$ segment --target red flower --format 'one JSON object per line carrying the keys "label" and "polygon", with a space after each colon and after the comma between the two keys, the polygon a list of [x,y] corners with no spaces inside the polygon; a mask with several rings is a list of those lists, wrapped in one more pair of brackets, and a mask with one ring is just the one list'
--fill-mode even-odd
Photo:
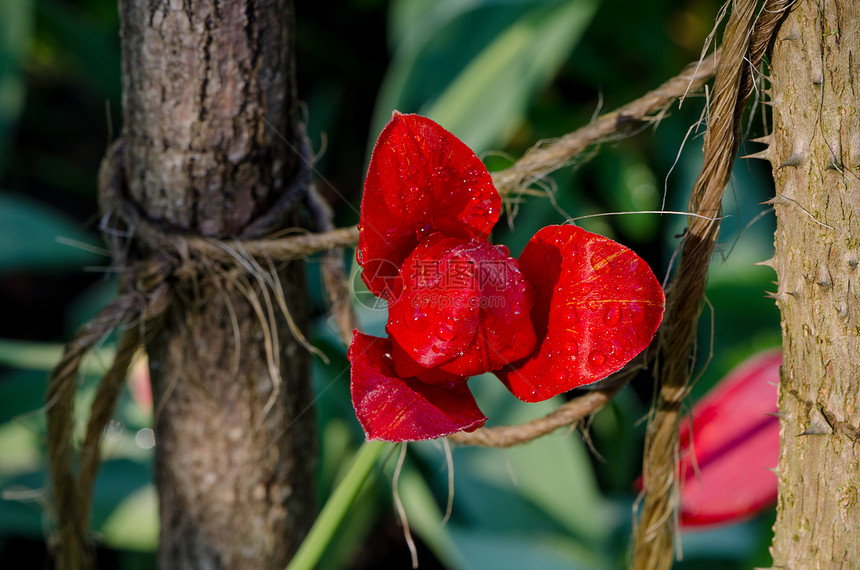
{"label": "red flower", "polygon": [[777,464],[779,456],[779,428],[777,400],[781,351],[777,350],[759,354],[750,358],[736,368],[695,404],[691,413],[692,421],[687,418],[681,423],[680,438],[682,452],[680,465],[681,497],[680,522],[685,528],[738,521],[753,515],[777,500],[777,478],[772,470]]}
{"label": "red flower", "polygon": [[470,376],[493,371],[515,396],[525,401],[541,401],[587,383],[595,382],[620,369],[649,344],[662,319],[664,300],[662,289],[647,265],[630,250],[613,241],[572,226],[546,226],[535,235],[516,261],[504,246],[493,246],[487,239],[500,214],[501,200],[483,163],[466,145],[427,117],[395,113],[376,143],[366,178],[362,203],[357,260],[363,268],[362,278],[372,293],[389,301],[388,339],[357,333],[349,350],[353,406],[369,440],[406,441],[429,439],[478,428],[487,421],[465,384]]}

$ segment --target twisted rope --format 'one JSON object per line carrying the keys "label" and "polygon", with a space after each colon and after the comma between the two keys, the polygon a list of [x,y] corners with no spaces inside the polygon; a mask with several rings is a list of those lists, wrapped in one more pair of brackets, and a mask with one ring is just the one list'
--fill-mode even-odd
{"label": "twisted rope", "polygon": [[701,311],[708,269],[718,235],[722,196],[730,178],[737,149],[742,116],[754,84],[753,76],[787,6],[786,0],[767,0],[758,20],[755,15],[756,0],[736,0],[724,34],[721,59],[717,69],[704,144],[705,155],[701,171],[694,185],[688,210],[701,216],[689,216],[678,271],[670,287],[664,322],[659,337],[659,390],[647,431],[643,464],[644,501],[640,518],[635,529],[632,566],[636,570],[669,569],[673,560],[679,443],[678,431],[682,405],[689,392],[697,323]]}

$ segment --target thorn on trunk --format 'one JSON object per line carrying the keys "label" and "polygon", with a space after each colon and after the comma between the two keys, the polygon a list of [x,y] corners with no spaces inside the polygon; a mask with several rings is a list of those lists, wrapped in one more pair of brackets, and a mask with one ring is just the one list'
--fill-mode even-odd
{"label": "thorn on trunk", "polygon": [[769,267],[774,270],[776,271],[776,266],[775,257],[774,257],[769,258],[769,259],[754,263],[754,265],[759,266],[764,266]]}
{"label": "thorn on trunk", "polygon": [[758,152],[750,154],[741,157],[739,158],[746,159],[760,159],[770,161],[772,161],[772,153],[769,147]]}
{"label": "thorn on trunk", "polygon": [[833,429],[831,425],[827,420],[821,410],[819,404],[809,408],[809,426],[802,432],[798,435],[829,435],[833,433]]}
{"label": "thorn on trunk", "polygon": [[799,152],[793,152],[783,163],[779,165],[778,169],[781,169],[785,167],[790,166],[796,167],[802,163],[806,160],[806,154]]}
{"label": "thorn on trunk", "polygon": [[750,143],[751,142],[767,145],[769,146],[773,144],[774,140],[774,135],[772,133],[767,135],[753,139],[750,139]]}
{"label": "thorn on trunk", "polygon": [[778,292],[773,292],[765,291],[765,297],[770,298],[774,300],[778,303],[782,303],[788,299],[787,294]]}
{"label": "thorn on trunk", "polygon": [[817,285],[826,290],[831,289],[833,285],[832,278],[829,271],[827,267],[824,263],[820,263],[818,267],[818,273],[816,281]]}
{"label": "thorn on trunk", "polygon": [[833,170],[841,173],[843,169],[841,161],[838,157],[832,157],[826,166],[824,170]]}

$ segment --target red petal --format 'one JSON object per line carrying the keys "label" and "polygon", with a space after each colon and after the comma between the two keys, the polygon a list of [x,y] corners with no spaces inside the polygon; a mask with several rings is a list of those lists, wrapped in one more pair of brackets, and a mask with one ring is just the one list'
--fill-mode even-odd
{"label": "red petal", "polygon": [[[776,416],[779,373],[782,357],[780,351],[768,351],[744,362],[716,385],[708,394],[697,402],[692,411],[692,446],[690,442],[691,428],[689,417],[682,421],[680,432],[682,450],[681,469],[681,524],[688,527],[738,521],[775,502],[777,495],[777,477],[771,470],[777,465],[779,454],[779,422]],[[695,465],[690,451],[695,451]]]}
{"label": "red petal", "polygon": [[533,291],[523,277],[515,260],[511,259],[506,248],[477,239],[466,241],[434,234],[424,240],[404,262],[402,271],[404,282],[402,294],[389,307],[388,333],[401,350],[394,351],[395,368],[401,376],[416,376],[427,382],[437,381],[428,369],[439,367],[450,374],[469,376],[497,369],[530,353],[536,344],[530,313],[533,302]]}
{"label": "red petal", "polygon": [[491,246],[488,242],[471,241],[472,248],[466,253],[478,267],[477,278],[482,291],[479,301],[479,322],[472,341],[462,356],[442,365],[441,369],[455,374],[469,376],[495,370],[531,354],[537,342],[530,315],[534,300],[534,290],[525,279],[516,260],[510,258],[508,250],[503,246]]}
{"label": "red petal", "polygon": [[370,291],[379,296],[387,296],[398,280],[397,269],[424,236],[434,232],[463,239],[486,238],[499,217],[501,200],[483,163],[466,145],[435,122],[417,115],[405,115],[395,112],[375,145],[365,182],[362,204],[357,259],[364,269],[362,276]]}
{"label": "red petal", "polygon": [[496,372],[514,395],[525,401],[541,401],[582,385],[597,381],[618,370],[648,346],[661,322],[665,299],[662,289],[647,264],[629,249],[609,239],[572,226],[546,226],[530,240],[519,259],[521,271],[535,289],[536,301],[531,314],[537,336],[543,339],[539,348],[528,358]]}
{"label": "red petal", "polygon": [[478,407],[463,378],[453,377],[448,384],[426,384],[414,378],[399,378],[393,370],[390,340],[362,334],[356,331],[347,355],[352,363],[351,380],[351,392],[354,409],[368,439],[397,442],[423,440],[441,437],[463,430],[471,431],[483,425],[487,419]]}
{"label": "red petal", "polygon": [[435,367],[463,353],[472,341],[479,321],[478,306],[480,292],[475,274],[475,265],[472,259],[463,254],[469,243],[437,233],[426,238],[403,263],[401,273],[404,280],[402,293],[389,306],[389,320],[386,328],[388,333],[416,363],[426,368]]}

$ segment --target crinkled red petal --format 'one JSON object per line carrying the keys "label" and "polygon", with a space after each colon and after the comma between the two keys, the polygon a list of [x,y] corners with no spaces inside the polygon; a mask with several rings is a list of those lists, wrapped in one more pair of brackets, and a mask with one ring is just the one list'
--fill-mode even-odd
{"label": "crinkled red petal", "polygon": [[480,410],[467,386],[464,378],[454,377],[446,384],[426,384],[414,378],[399,378],[394,371],[389,340],[368,335],[356,331],[347,355],[351,363],[351,392],[354,409],[368,440],[379,440],[395,442],[424,440],[441,437],[460,431],[471,431],[483,425],[487,419]]}
{"label": "crinkled red petal", "polygon": [[573,226],[545,226],[530,240],[519,259],[522,273],[535,290],[536,301],[531,313],[536,334],[541,341],[538,349],[529,357],[495,372],[514,395],[524,401],[542,401],[576,387],[595,382],[618,370],[649,345],[662,319],[665,298],[660,285],[646,263],[629,249],[609,239]]}
{"label": "crinkled red petal", "polygon": [[782,360],[781,350],[760,354],[746,361],[724,378],[704,397],[697,402],[691,411],[692,423],[687,417],[681,422],[680,435],[682,451],[680,466],[681,489],[680,498],[680,518],[682,526],[692,527],[739,521],[774,503],[777,498],[777,478],[772,469],[777,465],[779,454],[778,394],[779,372]]}
{"label": "crinkled red petal", "polygon": [[515,260],[511,259],[506,248],[477,239],[467,241],[443,236],[437,233],[425,238],[405,261],[403,267],[404,284],[402,292],[389,307],[388,333],[398,347],[394,354],[395,368],[401,376],[416,376],[425,382],[434,382],[438,376],[430,370],[438,366],[442,371],[460,376],[469,376],[495,369],[528,355],[536,344],[530,313],[533,302],[533,291],[523,277]]}
{"label": "crinkled red petal", "polygon": [[531,310],[534,303],[534,291],[524,277],[516,260],[510,258],[508,250],[503,246],[493,246],[486,242],[472,239],[465,255],[474,261],[477,268],[476,276],[481,292],[479,300],[479,321],[472,340],[462,355],[440,366],[441,369],[459,375],[470,376],[498,369],[531,354],[537,343],[531,319]]}
{"label": "crinkled red petal", "polygon": [[476,268],[474,261],[463,253],[469,242],[435,233],[423,240],[403,264],[401,273],[404,278],[402,292],[389,305],[388,333],[415,363],[425,368],[432,368],[461,355],[472,341],[479,321],[478,301],[481,293],[475,276]]}
{"label": "crinkled red petal", "polygon": [[435,122],[417,115],[406,115],[395,112],[391,120],[381,133],[374,148],[365,182],[359,227],[360,231],[357,253],[358,262],[364,269],[362,277],[372,293],[386,298],[398,287],[398,268],[423,237],[435,232],[464,239],[486,237],[499,218],[501,200],[484,165],[471,149]]}

